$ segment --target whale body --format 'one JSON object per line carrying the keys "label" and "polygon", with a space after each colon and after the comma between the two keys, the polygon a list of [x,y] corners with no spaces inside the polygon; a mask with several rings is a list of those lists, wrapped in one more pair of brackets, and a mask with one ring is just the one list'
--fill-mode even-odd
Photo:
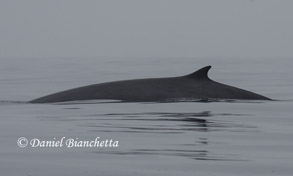
{"label": "whale body", "polygon": [[118,100],[130,102],[154,102],[190,99],[205,100],[219,100],[223,99],[246,100],[271,100],[270,98],[245,90],[238,88],[213,81],[208,76],[208,72],[212,66],[206,66],[193,73],[184,76],[164,78],[157,78],[139,79],[118,81],[96,84],[72,89],[56,93],[32,100],[28,103],[50,103],[83,100]]}

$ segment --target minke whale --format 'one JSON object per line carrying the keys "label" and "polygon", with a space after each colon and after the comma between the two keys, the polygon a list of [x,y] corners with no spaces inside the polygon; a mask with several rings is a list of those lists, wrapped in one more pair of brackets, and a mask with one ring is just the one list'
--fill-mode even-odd
{"label": "minke whale", "polygon": [[270,98],[245,90],[238,88],[213,81],[208,76],[208,72],[211,68],[211,66],[206,66],[188,75],[176,77],[138,79],[109,82],[85,86],[56,93],[35,99],[28,103],[49,103],[73,101],[84,100],[119,100],[127,102],[157,102],[193,100],[231,100],[271,100]]}

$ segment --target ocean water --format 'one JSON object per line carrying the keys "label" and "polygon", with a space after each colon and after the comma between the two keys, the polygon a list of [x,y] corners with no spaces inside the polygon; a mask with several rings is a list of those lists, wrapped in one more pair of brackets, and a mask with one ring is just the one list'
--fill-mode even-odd
{"label": "ocean water", "polygon": [[[205,175],[209,176],[262,175],[293,175],[293,169],[293,109],[293,81],[292,58],[176,58],[1,58],[0,73],[0,171],[1,175],[23,175],[27,176],[52,175],[88,176],[97,175],[109,176],[118,175],[122,176],[137,175]],[[177,76],[188,74],[207,65],[212,65],[209,75],[213,80],[245,89],[267,96],[278,101],[261,101],[211,102],[207,103],[197,102],[149,103],[120,103],[109,101],[92,101],[50,104],[26,104],[27,101],[52,93],[80,86],[116,80],[139,78]],[[78,145],[71,147],[65,143],[69,141],[111,141],[116,141],[116,147],[95,146],[87,147]],[[32,146],[33,139],[41,141],[60,141],[64,146],[36,146]],[[24,140],[19,140],[20,136],[26,138],[28,143]]]}

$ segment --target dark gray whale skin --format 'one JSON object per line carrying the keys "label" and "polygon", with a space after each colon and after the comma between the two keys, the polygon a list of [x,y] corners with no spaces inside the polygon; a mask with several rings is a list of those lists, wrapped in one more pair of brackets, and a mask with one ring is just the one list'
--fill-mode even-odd
{"label": "dark gray whale skin", "polygon": [[120,100],[130,102],[157,102],[182,99],[198,99],[207,100],[212,99],[219,100],[224,99],[247,100],[271,100],[270,98],[248,91],[213,81],[208,76],[208,72],[212,66],[207,66],[191,74],[179,77],[161,78],[138,79],[132,80],[117,81],[98,84],[91,85],[68,90],[56,93],[32,100],[28,103],[50,103],[83,100],[97,100],[101,99],[106,100]]}

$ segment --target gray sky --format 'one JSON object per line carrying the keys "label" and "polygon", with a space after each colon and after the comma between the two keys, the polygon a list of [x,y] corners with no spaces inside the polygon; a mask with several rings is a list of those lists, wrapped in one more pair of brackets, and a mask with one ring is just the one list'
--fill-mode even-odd
{"label": "gray sky", "polygon": [[293,0],[287,0],[156,0],[0,0],[0,58],[7,57],[97,57],[101,56],[112,57],[293,57]]}

